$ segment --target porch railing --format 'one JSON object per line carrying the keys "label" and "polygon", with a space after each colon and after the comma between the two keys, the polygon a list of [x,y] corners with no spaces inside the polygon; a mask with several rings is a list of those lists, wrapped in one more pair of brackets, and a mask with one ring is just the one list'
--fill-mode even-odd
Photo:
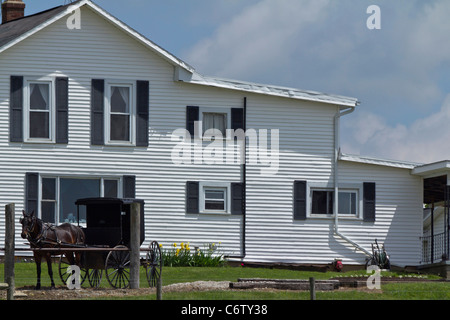
{"label": "porch railing", "polygon": [[422,243],[422,263],[432,263],[439,262],[448,258],[448,248],[447,244],[446,239],[447,238],[446,233],[441,233],[433,236],[427,236],[421,237]]}

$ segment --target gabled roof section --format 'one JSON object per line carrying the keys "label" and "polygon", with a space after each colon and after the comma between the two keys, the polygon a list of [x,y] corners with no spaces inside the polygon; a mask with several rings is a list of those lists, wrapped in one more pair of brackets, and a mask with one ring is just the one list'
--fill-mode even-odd
{"label": "gabled roof section", "polygon": [[38,28],[43,25],[45,26],[47,22],[51,21],[55,17],[59,15],[63,12],[67,10],[67,8],[81,1],[79,0],[71,4],[57,7],[32,15],[17,19],[0,25],[0,52],[2,52],[13,45],[21,40],[21,38],[26,37],[28,33],[35,33],[32,31]]}
{"label": "gabled roof section", "polygon": [[181,68],[188,73],[193,73],[194,69],[186,63],[160,47],[121,21],[111,15],[100,7],[89,0],[78,0],[70,4],[57,7],[32,15],[28,16],[0,25],[0,53],[20,42],[51,24],[71,14],[76,10],[83,6],[87,6],[106,20],[125,32],[132,37],[159,55],[164,59],[176,67]]}

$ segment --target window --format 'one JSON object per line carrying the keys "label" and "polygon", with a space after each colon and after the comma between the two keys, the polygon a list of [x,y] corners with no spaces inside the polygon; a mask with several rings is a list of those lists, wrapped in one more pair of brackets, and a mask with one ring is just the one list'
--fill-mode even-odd
{"label": "window", "polygon": [[357,215],[357,192],[355,191],[341,191],[340,193],[339,191],[338,206],[338,210],[339,214],[353,215]]}
{"label": "window", "polygon": [[56,179],[50,178],[43,178],[42,181],[42,193],[41,210],[41,214],[42,220],[47,221],[45,222],[55,223],[56,195]]}
{"label": "window", "polygon": [[217,136],[219,137],[226,138],[226,130],[231,128],[231,108],[207,108],[202,107],[204,108],[200,108],[200,119],[202,127],[201,131],[205,139],[210,139]]}
{"label": "window", "polygon": [[106,104],[107,108],[106,125],[106,132],[107,142],[110,144],[134,144],[134,114],[135,110],[134,103],[134,85],[131,83],[108,83]]}
{"label": "window", "polygon": [[186,181],[186,213],[193,214],[220,214],[243,215],[245,211],[244,205],[245,201],[244,194],[244,184],[239,182],[228,183],[226,182],[206,182]]}
{"label": "window", "polygon": [[[333,215],[334,211],[334,192],[329,190],[312,190],[311,209],[311,214],[316,215]],[[339,215],[350,215],[357,216],[359,203],[358,198],[358,190],[340,190],[338,196],[338,209]]]}
{"label": "window", "polygon": [[312,213],[315,214],[333,214],[333,198],[334,192],[330,191],[313,191],[312,194]]}
{"label": "window", "polygon": [[203,133],[204,135],[207,130],[215,130],[219,131],[222,135],[223,138],[226,134],[227,124],[227,115],[223,113],[216,113],[206,112],[204,113],[203,114]]}
{"label": "window", "polygon": [[51,141],[55,140],[54,108],[53,87],[53,82],[49,80],[48,81],[40,80],[27,80],[25,88],[25,135],[26,141],[31,142]]}
{"label": "window", "polygon": [[200,185],[200,204],[199,208],[201,213],[207,213],[218,214],[231,213],[230,206],[230,183],[224,182],[208,182],[200,182],[199,187]]}
{"label": "window", "polygon": [[227,210],[226,201],[227,203],[227,192],[226,188],[211,188],[205,187],[204,192],[204,203],[205,211],[221,211],[226,212]]}
{"label": "window", "polygon": [[[41,217],[44,221],[56,224],[68,222],[73,223],[77,223],[77,208],[75,204],[76,200],[83,198],[98,197],[110,197],[114,198],[119,197],[119,179],[112,179],[94,178],[90,179],[80,178],[50,177],[43,177],[41,183]],[[80,223],[85,222],[86,217],[85,207],[80,207]]]}

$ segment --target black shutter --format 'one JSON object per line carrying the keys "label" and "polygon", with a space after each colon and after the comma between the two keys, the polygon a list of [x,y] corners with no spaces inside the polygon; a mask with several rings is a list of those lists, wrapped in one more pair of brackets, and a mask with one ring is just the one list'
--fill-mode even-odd
{"label": "black shutter", "polygon": [[25,210],[27,214],[29,214],[34,211],[37,216],[38,213],[38,205],[39,183],[39,174],[37,173],[26,173],[25,190]]}
{"label": "black shutter", "polygon": [[363,211],[364,221],[367,222],[375,222],[376,218],[376,207],[375,209],[376,201],[376,184],[374,183],[364,183],[363,186]]}
{"label": "black shutter", "polygon": [[234,215],[243,215],[244,211],[244,184],[242,183],[231,183],[231,214]]}
{"label": "black shutter", "polygon": [[93,79],[91,85],[91,145],[104,145],[105,141],[104,136],[104,101],[105,81],[100,79]]}
{"label": "black shutter", "polygon": [[199,182],[194,182],[188,181],[186,185],[186,212],[192,214],[198,214],[199,212]]}
{"label": "black shutter", "polygon": [[23,142],[23,76],[11,76],[10,79],[10,142]]}
{"label": "black shutter", "polygon": [[199,107],[195,106],[189,106],[187,107],[186,118],[186,128],[187,130],[190,134],[192,139],[194,138],[195,128],[195,122],[198,121],[199,121]]}
{"label": "black shutter", "polygon": [[127,198],[134,199],[136,196],[136,176],[124,176],[123,179],[123,198]]}
{"label": "black shutter", "polygon": [[293,205],[294,207],[294,220],[306,220],[307,214],[307,205],[306,207],[307,201],[307,181],[294,181],[293,199],[294,201]]}
{"label": "black shutter", "polygon": [[68,96],[68,78],[60,77],[56,79],[55,87],[56,91],[56,143],[64,144],[68,144],[68,105],[69,101]]}
{"label": "black shutter", "polygon": [[137,81],[137,112],[136,145],[143,147],[148,147],[149,143],[149,85],[149,81]]}
{"label": "black shutter", "polygon": [[244,119],[244,109],[242,108],[232,108],[231,111],[231,129],[236,130],[240,129],[245,130]]}

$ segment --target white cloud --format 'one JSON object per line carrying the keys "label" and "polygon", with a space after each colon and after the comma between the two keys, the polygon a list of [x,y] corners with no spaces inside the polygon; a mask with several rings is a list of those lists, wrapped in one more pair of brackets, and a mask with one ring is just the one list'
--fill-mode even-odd
{"label": "white cloud", "polygon": [[417,120],[408,126],[403,124],[390,125],[381,117],[369,112],[360,112],[343,120],[342,127],[343,132],[342,145],[342,149],[343,153],[354,153],[369,156],[408,161],[428,163],[448,159],[450,159],[450,95],[447,97],[439,111],[427,117]]}
{"label": "white cloud", "polygon": [[256,4],[246,8],[232,19],[220,26],[212,37],[204,39],[198,43],[186,53],[185,58],[189,63],[197,67],[200,71],[208,74],[241,79],[258,74],[259,70],[264,69],[264,73],[276,66],[284,65],[284,70],[292,61],[286,61],[292,49],[297,47],[301,41],[298,37],[299,31],[305,29],[308,24],[320,19],[329,0],[310,0],[306,1],[290,0],[262,0]]}

